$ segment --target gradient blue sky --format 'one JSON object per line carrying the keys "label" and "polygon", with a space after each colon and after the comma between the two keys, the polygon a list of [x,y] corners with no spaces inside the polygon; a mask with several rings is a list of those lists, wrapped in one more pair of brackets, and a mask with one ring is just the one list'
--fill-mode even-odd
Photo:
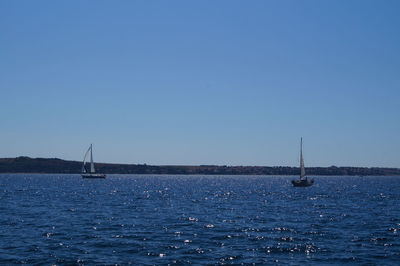
{"label": "gradient blue sky", "polygon": [[0,3],[0,157],[31,156],[81,160],[90,143],[94,143],[95,161],[108,162],[162,164],[293,165],[298,165],[299,139],[303,135],[306,166],[371,166],[400,167],[400,1],[330,1],[326,0],[306,1],[37,1],[4,1]]}

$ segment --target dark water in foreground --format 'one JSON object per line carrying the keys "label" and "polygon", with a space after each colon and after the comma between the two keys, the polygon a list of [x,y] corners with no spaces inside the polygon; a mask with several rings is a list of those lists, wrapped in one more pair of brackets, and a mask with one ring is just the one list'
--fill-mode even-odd
{"label": "dark water in foreground", "polygon": [[298,265],[357,264],[398,265],[400,258],[400,177],[317,177],[315,186],[307,188],[293,188],[290,183],[291,177],[231,176],[110,176],[105,180],[86,180],[77,175],[0,175],[0,264],[26,263],[31,264],[197,264],[287,264]]}

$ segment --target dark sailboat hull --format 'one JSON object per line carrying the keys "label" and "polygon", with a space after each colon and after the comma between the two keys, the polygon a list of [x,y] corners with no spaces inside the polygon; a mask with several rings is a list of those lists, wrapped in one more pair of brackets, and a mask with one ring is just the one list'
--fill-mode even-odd
{"label": "dark sailboat hull", "polygon": [[89,174],[81,174],[82,178],[106,178],[106,175],[104,174],[91,174],[87,173]]}
{"label": "dark sailboat hull", "polygon": [[306,179],[302,180],[301,179],[297,180],[292,180],[292,183],[294,187],[308,187],[313,185],[314,184],[314,180],[312,179],[310,180]]}

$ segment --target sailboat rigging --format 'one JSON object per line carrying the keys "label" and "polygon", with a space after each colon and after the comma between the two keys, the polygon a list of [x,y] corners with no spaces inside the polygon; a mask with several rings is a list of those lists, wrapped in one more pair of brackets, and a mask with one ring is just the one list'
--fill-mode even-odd
{"label": "sailboat rigging", "polygon": [[297,180],[292,180],[292,182],[293,186],[298,187],[307,187],[313,185],[314,181],[314,179],[308,179],[305,173],[304,160],[302,150],[302,139],[301,137],[300,154],[300,178]]}
{"label": "sailboat rigging", "polygon": [[[96,173],[93,160],[92,144],[91,144],[84,156],[82,168],[82,175],[81,173],[82,178],[106,178],[106,176],[107,175],[103,174]],[[86,166],[86,159],[89,153],[90,151],[90,169],[87,169]]]}

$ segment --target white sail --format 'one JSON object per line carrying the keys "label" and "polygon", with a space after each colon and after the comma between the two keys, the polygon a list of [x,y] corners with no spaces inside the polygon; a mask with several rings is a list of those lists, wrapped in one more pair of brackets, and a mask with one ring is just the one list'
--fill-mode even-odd
{"label": "white sail", "polygon": [[91,149],[91,147],[89,147],[84,156],[82,168],[82,173],[86,173],[87,171],[85,166],[86,162],[86,159],[88,154]]}
{"label": "white sail", "polygon": [[90,172],[93,173],[95,173],[94,163],[93,160],[92,145],[91,143],[90,150],[91,165],[91,167]]}
{"label": "white sail", "polygon": [[86,173],[85,164],[85,162],[83,162],[82,171],[81,169],[82,173]]}
{"label": "white sail", "polygon": [[302,139],[301,137],[301,142],[300,157],[300,179],[304,179],[305,177],[305,172],[304,161],[302,151]]}

